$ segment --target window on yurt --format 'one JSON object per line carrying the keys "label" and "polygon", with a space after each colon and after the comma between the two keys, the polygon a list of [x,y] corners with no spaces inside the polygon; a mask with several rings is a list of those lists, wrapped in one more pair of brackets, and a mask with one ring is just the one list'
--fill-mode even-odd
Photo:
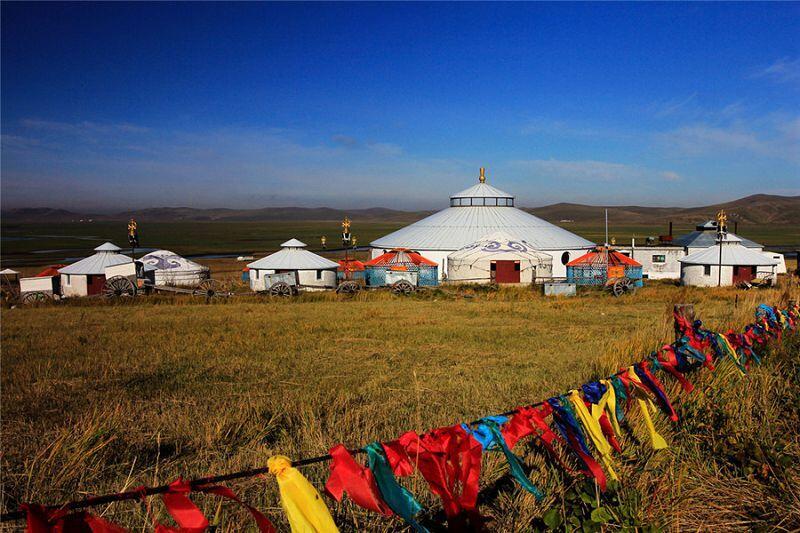
{"label": "window on yurt", "polygon": [[652,258],[652,262],[655,263],[665,263],[666,259],[665,260],[665,255],[653,255]]}
{"label": "window on yurt", "polygon": [[709,265],[704,265],[704,275],[706,276],[710,276],[711,274],[711,266]]}
{"label": "window on yurt", "polygon": [[70,285],[70,276],[69,274],[62,276],[64,277],[64,281],[65,285]]}
{"label": "window on yurt", "polygon": [[569,252],[564,252],[561,257],[561,261],[563,265],[566,265],[570,260],[570,256]]}
{"label": "window on yurt", "polygon": [[321,270],[316,270],[316,279],[318,280],[322,280],[323,278],[323,271]]}

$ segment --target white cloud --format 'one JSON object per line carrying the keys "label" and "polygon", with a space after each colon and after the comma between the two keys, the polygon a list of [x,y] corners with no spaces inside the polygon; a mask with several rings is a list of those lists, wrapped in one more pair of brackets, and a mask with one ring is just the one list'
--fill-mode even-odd
{"label": "white cloud", "polygon": [[674,98],[670,100],[656,104],[654,111],[654,115],[658,118],[663,118],[674,114],[679,111],[684,110],[686,107],[695,102],[697,96],[697,92],[695,92],[685,97]]}
{"label": "white cloud", "polygon": [[682,176],[675,172],[669,171],[664,171],[659,174],[661,178],[667,181],[680,181],[682,180]]}
{"label": "white cloud", "polygon": [[778,115],[756,118],[747,122],[739,120],[723,125],[714,125],[706,123],[698,123],[681,127],[665,132],[656,134],[656,140],[666,147],[672,156],[673,154],[699,157],[704,156],[717,157],[721,155],[746,154],[789,161],[795,163],[800,162],[800,117],[789,117]]}
{"label": "white cloud", "polygon": [[755,71],[751,74],[750,78],[766,78],[778,82],[791,83],[800,82],[800,58],[790,59],[792,58],[784,57],[778,59],[771,64]]}
{"label": "white cloud", "polygon": [[680,175],[672,171],[657,171],[636,165],[590,160],[563,160],[550,159],[546,160],[521,160],[512,162],[512,167],[534,178],[541,179],[552,179],[560,181],[614,183],[634,180],[641,181],[645,180],[650,181],[656,180],[677,181],[681,179]]}

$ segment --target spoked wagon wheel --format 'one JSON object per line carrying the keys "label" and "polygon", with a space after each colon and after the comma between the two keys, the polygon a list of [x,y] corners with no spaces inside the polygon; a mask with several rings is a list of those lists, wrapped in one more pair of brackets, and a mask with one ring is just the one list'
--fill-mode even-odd
{"label": "spoked wagon wheel", "polygon": [[615,297],[619,297],[626,293],[634,291],[634,286],[633,281],[629,278],[622,278],[615,280],[613,284],[610,289],[612,293]]}
{"label": "spoked wagon wheel", "polygon": [[395,294],[402,295],[406,295],[410,294],[415,291],[415,287],[409,282],[405,280],[401,280],[396,282],[392,286],[392,290]]}
{"label": "spoked wagon wheel", "polygon": [[123,276],[115,276],[105,281],[103,289],[103,294],[105,298],[111,299],[136,296],[136,288],[132,282],[127,278]]}
{"label": "spoked wagon wheel", "polygon": [[342,294],[355,294],[361,291],[361,285],[354,281],[345,281],[336,288],[336,292]]}
{"label": "spoked wagon wheel", "polygon": [[287,283],[283,282],[278,282],[270,286],[269,290],[269,294],[272,296],[287,297],[291,296],[293,292],[291,287]]}
{"label": "spoked wagon wheel", "polygon": [[50,300],[51,298],[47,293],[41,292],[30,292],[23,295],[21,302],[27,305],[42,303]]}
{"label": "spoked wagon wheel", "polygon": [[218,281],[211,279],[205,279],[193,291],[193,296],[202,296],[209,299],[226,295],[220,291],[220,286]]}

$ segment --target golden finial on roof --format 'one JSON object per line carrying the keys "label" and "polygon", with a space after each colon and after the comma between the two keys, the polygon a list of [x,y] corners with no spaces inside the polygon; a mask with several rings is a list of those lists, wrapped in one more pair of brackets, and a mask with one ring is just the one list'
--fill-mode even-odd
{"label": "golden finial on roof", "polygon": [[341,224],[344,233],[349,233],[351,222],[349,218],[345,217]]}
{"label": "golden finial on roof", "polygon": [[485,167],[480,167],[480,171],[479,182],[481,183],[485,183],[486,179],[485,174]]}
{"label": "golden finial on roof", "polygon": [[727,228],[727,216],[722,208],[717,215],[717,228],[718,232],[725,232]]}

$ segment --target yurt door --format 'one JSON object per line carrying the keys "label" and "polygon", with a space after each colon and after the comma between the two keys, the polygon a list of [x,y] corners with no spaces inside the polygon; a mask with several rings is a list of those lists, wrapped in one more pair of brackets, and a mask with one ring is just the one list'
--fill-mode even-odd
{"label": "yurt door", "polygon": [[733,279],[734,284],[742,282],[750,282],[755,276],[756,267],[748,266],[734,266]]}
{"label": "yurt door", "polygon": [[497,283],[520,283],[520,262],[518,261],[505,260],[492,262],[493,281]]}
{"label": "yurt door", "polygon": [[96,295],[101,293],[105,282],[105,275],[87,275],[87,295]]}

